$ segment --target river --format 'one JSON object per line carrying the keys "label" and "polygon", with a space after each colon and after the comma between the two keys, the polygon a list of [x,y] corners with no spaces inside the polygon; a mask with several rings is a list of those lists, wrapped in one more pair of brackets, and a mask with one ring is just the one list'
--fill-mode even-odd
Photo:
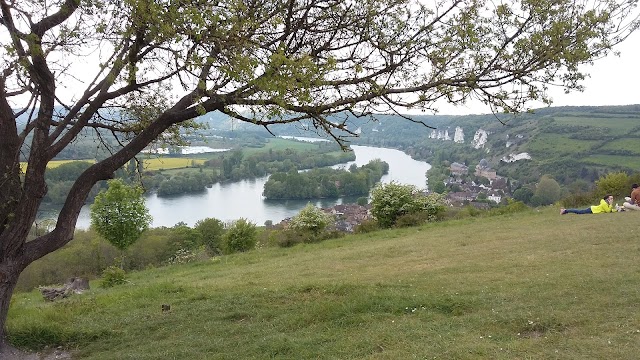
{"label": "river", "polygon": [[[317,206],[325,208],[344,203],[353,202],[357,199],[278,200],[265,200],[262,196],[263,188],[269,176],[255,179],[224,183],[217,183],[201,193],[169,197],[160,197],[155,194],[146,197],[146,204],[153,218],[152,227],[170,227],[181,221],[192,227],[199,220],[206,218],[216,218],[226,222],[244,218],[262,226],[269,219],[275,224],[288,217],[294,216],[309,202]],[[384,183],[395,182],[414,185],[419,188],[425,188],[427,170],[431,167],[428,163],[414,160],[406,154],[398,150],[365,146],[351,145],[356,156],[356,161],[336,166],[348,168],[353,162],[359,167],[374,159],[381,159],[389,164],[389,173],[380,180]],[[90,223],[88,205],[82,209],[76,228],[87,229]]]}

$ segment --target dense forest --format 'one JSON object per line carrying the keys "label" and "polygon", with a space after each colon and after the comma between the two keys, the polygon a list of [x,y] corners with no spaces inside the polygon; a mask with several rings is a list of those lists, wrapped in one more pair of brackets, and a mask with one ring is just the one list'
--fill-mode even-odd
{"label": "dense forest", "polygon": [[354,163],[348,170],[344,170],[327,168],[315,169],[305,172],[290,171],[286,172],[278,172],[271,175],[264,187],[264,196],[268,199],[302,199],[325,198],[336,198],[346,196],[367,196],[371,188],[380,180],[382,176],[388,173],[389,165],[385,162],[378,160],[374,160],[358,168]]}

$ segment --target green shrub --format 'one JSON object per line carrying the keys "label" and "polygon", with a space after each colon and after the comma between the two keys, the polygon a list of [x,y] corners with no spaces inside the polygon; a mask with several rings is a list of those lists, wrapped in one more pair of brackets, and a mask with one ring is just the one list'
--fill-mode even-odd
{"label": "green shrub", "polygon": [[488,213],[490,215],[500,215],[507,214],[516,213],[528,210],[530,208],[526,204],[521,201],[519,201],[512,199],[507,199],[507,204],[505,205],[496,207],[489,210]]}
{"label": "green shrub", "polygon": [[234,222],[233,223],[229,229],[228,229],[223,238],[223,246],[224,252],[228,254],[238,252],[242,252],[250,250],[255,247],[257,240],[257,232],[255,224],[254,224],[243,218],[242,218]]}
{"label": "green shrub", "polygon": [[101,281],[100,286],[104,288],[108,288],[126,283],[126,274],[124,270],[118,267],[114,266],[108,266],[103,272]]}
{"label": "green shrub", "polygon": [[175,243],[176,241],[176,234],[172,228],[154,228],[148,230],[142,235],[141,239],[132,245],[127,251],[127,262],[125,270],[139,270],[144,269],[150,266],[160,266],[167,262],[177,251]]}
{"label": "green shrub", "polygon": [[562,190],[558,182],[549,175],[543,175],[538,182],[536,186],[534,194],[531,199],[531,204],[535,206],[544,205],[549,205],[561,199],[562,194]]}
{"label": "green shrub", "polygon": [[326,230],[328,231],[324,231],[318,235],[316,241],[321,241],[331,239],[335,239],[340,238],[345,236],[345,233],[341,231],[337,230]]}
{"label": "green shrub", "polygon": [[403,215],[422,212],[426,212],[428,221],[437,219],[437,217],[442,215],[445,210],[443,196],[436,193],[431,193],[424,196],[415,186],[409,185],[405,185],[392,182],[388,184],[379,184],[371,191],[371,213],[378,222],[379,226],[385,228],[393,226],[398,218]]}
{"label": "green shrub", "polygon": [[100,277],[104,268],[115,263],[115,259],[119,256],[119,251],[106,241],[101,239],[93,230],[81,231],[75,231],[74,239],[61,249],[33,262],[21,273],[16,290],[21,291],[27,291],[40,286],[63,283],[69,278],[79,276],[94,279]]}
{"label": "green shrub", "polygon": [[456,217],[458,219],[460,219],[470,217],[475,217],[480,216],[483,212],[483,210],[481,210],[471,205],[465,205],[461,210],[457,212]]}
{"label": "green shrub", "polygon": [[180,249],[166,262],[170,265],[183,264],[199,260],[203,260],[207,258],[205,247],[203,246],[196,249]]}
{"label": "green shrub", "polygon": [[566,208],[575,208],[589,205],[597,203],[596,196],[591,192],[581,192],[579,193],[575,193],[563,198],[560,202],[561,205]]}
{"label": "green shrub", "polygon": [[273,231],[269,234],[269,244],[272,245],[282,247],[291,247],[303,243],[314,243],[329,239],[333,239],[342,237],[346,234],[338,230],[327,231],[323,231],[319,233],[315,233],[309,230],[305,230],[290,228],[288,229]]}
{"label": "green shrub", "polygon": [[367,233],[376,231],[380,230],[380,227],[377,221],[372,219],[373,220],[368,220],[364,221],[358,225],[354,227],[354,233]]}
{"label": "green shrub", "polygon": [[470,205],[466,205],[461,207],[448,207],[442,217],[443,221],[453,220],[457,220],[472,217],[478,216],[484,211],[474,207]]}
{"label": "green shrub", "polygon": [[280,230],[271,232],[269,236],[269,243],[281,247],[291,247],[298,244],[306,242],[304,241],[310,234],[295,230],[291,229],[287,229],[285,230]]}
{"label": "green shrub", "polygon": [[410,227],[422,225],[430,220],[430,215],[426,212],[416,212],[402,215],[397,218],[394,226],[399,228],[404,227]]}
{"label": "green shrub", "polygon": [[322,232],[329,224],[333,222],[333,216],[324,212],[323,210],[316,207],[309,203],[299,213],[291,219],[290,226],[293,229],[301,231],[306,231],[310,232],[315,236]]}
{"label": "green shrub", "polygon": [[516,200],[521,201],[525,203],[530,203],[531,199],[534,195],[534,194],[533,190],[527,187],[523,187],[516,189],[513,193],[513,198]]}
{"label": "green shrub", "polygon": [[629,177],[626,173],[622,172],[617,172],[613,173],[610,173],[599,178],[596,182],[596,197],[602,197],[606,195],[610,194],[617,198],[619,197],[626,196],[630,193],[630,182]]}
{"label": "green shrub", "polygon": [[[631,190],[631,186],[634,184],[640,184],[640,172],[635,172],[629,176],[628,183],[628,187],[630,193]],[[624,195],[627,196],[629,195]]]}
{"label": "green shrub", "polygon": [[172,250],[170,256],[172,256],[180,250],[185,249],[192,250],[196,249],[203,244],[201,232],[196,229],[190,227],[183,222],[179,222],[170,229],[170,232],[172,237],[171,250]]}
{"label": "green shrub", "polygon": [[220,220],[213,218],[205,218],[207,219],[200,220],[195,224],[195,228],[200,234],[201,240],[206,247],[207,251],[212,255],[218,255],[222,253],[222,248],[221,244],[225,229],[224,228],[224,223]]}

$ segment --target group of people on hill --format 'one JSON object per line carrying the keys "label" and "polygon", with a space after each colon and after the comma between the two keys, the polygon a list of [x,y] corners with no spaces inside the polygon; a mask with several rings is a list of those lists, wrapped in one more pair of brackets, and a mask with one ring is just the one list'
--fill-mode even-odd
{"label": "group of people on hill", "polygon": [[614,197],[611,195],[605,195],[598,205],[591,206],[585,209],[570,209],[560,208],[560,214],[563,215],[568,213],[581,214],[589,214],[608,213],[627,210],[640,210],[640,186],[637,184],[632,184],[632,191],[630,197],[626,197],[622,207],[616,206],[614,207],[613,203]]}

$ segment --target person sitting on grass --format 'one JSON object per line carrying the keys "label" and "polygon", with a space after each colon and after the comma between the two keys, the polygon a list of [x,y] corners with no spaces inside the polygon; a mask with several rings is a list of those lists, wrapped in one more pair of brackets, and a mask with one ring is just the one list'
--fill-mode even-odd
{"label": "person sitting on grass", "polygon": [[623,203],[624,208],[630,210],[640,210],[640,188],[638,184],[633,184],[632,187],[631,197],[626,197],[626,202]]}
{"label": "person sitting on grass", "polygon": [[612,204],[614,199],[612,195],[607,195],[601,200],[599,205],[591,206],[585,209],[570,209],[560,208],[560,214],[564,215],[568,213],[583,214],[613,213],[615,210]]}

